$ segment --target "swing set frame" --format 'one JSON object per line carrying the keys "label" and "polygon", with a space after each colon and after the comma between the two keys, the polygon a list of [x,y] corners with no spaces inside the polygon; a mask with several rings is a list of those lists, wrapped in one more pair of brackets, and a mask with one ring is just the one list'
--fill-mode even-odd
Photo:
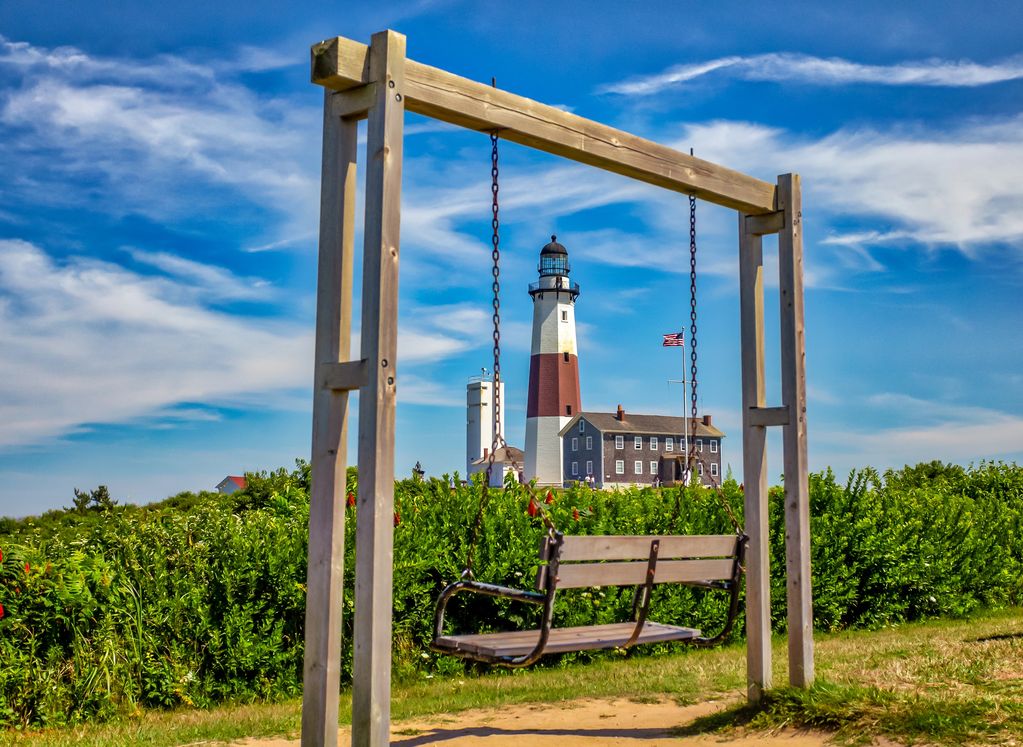
{"label": "swing set frame", "polygon": [[[801,192],[799,175],[786,173],[769,183],[565,111],[407,59],[405,36],[388,29],[373,35],[369,46],[339,36],[311,47],[311,82],[325,87],[319,240],[302,736],[302,745],[337,745],[349,394],[359,391],[358,470],[352,724],[352,745],[379,747],[389,744],[392,609],[394,470],[400,210],[404,112],[409,111],[481,132],[498,132],[501,138],[733,209],[738,211],[743,457],[745,491],[747,696],[754,703],[771,684],[771,663],[766,428],[783,428],[789,683],[807,688],[814,678],[807,451]],[[762,235],[778,234],[781,406],[767,406],[765,386],[763,256]],[[360,356],[350,358],[358,122],[367,119],[365,210]]]}

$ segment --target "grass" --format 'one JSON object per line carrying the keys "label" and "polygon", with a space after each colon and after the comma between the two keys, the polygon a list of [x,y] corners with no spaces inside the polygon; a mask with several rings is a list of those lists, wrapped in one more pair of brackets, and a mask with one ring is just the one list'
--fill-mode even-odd
{"label": "grass", "polygon": [[[395,683],[391,713],[395,721],[472,709],[593,697],[625,697],[640,703],[667,697],[686,704],[715,698],[734,705],[679,730],[679,734],[777,729],[788,726],[833,731],[838,742],[857,745],[881,736],[906,744],[1009,744],[1023,741],[1023,609],[993,613],[962,621],[934,621],[879,630],[817,635],[817,685],[807,691],[777,687],[756,709],[740,704],[744,686],[744,648],[740,645],[711,650],[683,650],[668,655],[620,657],[582,665]],[[148,712],[105,724],[30,732],[5,732],[2,737],[18,747],[34,747],[207,744],[244,738],[298,734],[301,702],[290,702],[228,706],[205,711]],[[775,682],[785,682],[785,641],[775,641]],[[347,693],[342,696],[341,717],[346,720],[351,704]]]}

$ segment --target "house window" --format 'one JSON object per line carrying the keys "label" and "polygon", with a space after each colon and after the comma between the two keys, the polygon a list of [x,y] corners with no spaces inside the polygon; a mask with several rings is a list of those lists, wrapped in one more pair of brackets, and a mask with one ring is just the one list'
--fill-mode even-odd
{"label": "house window", "polygon": [[593,464],[592,460],[587,460],[586,463],[586,474],[588,475],[592,475],[593,473]]}
{"label": "house window", "polygon": [[578,425],[578,429],[581,434],[585,431],[585,421],[581,419],[580,420]]}
{"label": "house window", "polygon": [[577,437],[573,437],[571,440],[571,449],[573,452],[578,451],[578,447],[579,441]]}
{"label": "house window", "polygon": [[624,436],[615,436],[615,449],[624,449]]}
{"label": "house window", "polygon": [[710,446],[710,452],[713,453],[717,453],[718,451],[718,441],[716,440],[712,440],[709,442]]}
{"label": "house window", "polygon": [[590,436],[586,436],[586,442],[585,440],[587,450],[591,450],[593,448],[592,445],[592,437]]}
{"label": "house window", "polygon": [[696,449],[697,451],[702,453],[703,451],[703,440],[697,437],[696,442]]}
{"label": "house window", "polygon": [[578,462],[574,460],[571,464],[571,473],[573,477],[577,477],[579,473],[578,472]]}
{"label": "house window", "polygon": [[568,352],[564,352],[563,355],[563,359],[565,363],[568,363],[570,359],[569,356],[570,355]]}
{"label": "house window", "polygon": [[700,477],[703,477],[704,473],[704,469],[703,464],[701,461],[697,466],[698,466],[698,473]]}
{"label": "house window", "polygon": [[615,470],[616,474],[620,475],[624,475],[625,471],[624,463],[625,464],[624,460],[615,460]]}
{"label": "house window", "polygon": [[643,474],[643,462],[640,460],[636,460],[634,463],[634,473],[638,475]]}
{"label": "house window", "polygon": [[568,321],[568,317],[567,310],[562,310],[561,313],[561,321],[566,322]]}
{"label": "house window", "polygon": [[572,413],[572,409],[571,405],[566,405],[566,415],[570,417]]}
{"label": "house window", "polygon": [[674,449],[674,442],[673,437],[666,437],[665,439],[664,450],[667,452],[672,452]]}
{"label": "house window", "polygon": [[654,451],[658,450],[658,439],[656,436],[652,436],[649,441],[650,449]]}
{"label": "house window", "polygon": [[637,451],[642,449],[642,436],[634,436],[634,447]]}
{"label": "house window", "polygon": [[650,461],[649,465],[650,469],[650,475],[657,475],[659,471],[658,462],[656,461]]}
{"label": "house window", "polygon": [[716,463],[711,463],[710,468],[711,475],[714,477],[717,477],[719,472],[718,468],[718,464],[715,462]]}

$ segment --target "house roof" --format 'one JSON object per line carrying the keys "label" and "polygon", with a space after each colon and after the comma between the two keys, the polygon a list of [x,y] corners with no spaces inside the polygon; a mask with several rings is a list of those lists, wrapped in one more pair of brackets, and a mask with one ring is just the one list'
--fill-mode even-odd
{"label": "house roof", "polygon": [[[576,426],[580,419],[584,419],[602,432],[640,434],[677,435],[685,432],[687,420],[691,426],[691,420],[685,417],[625,413],[624,419],[620,421],[615,413],[581,412],[570,420],[559,434],[563,436]],[[725,434],[712,425],[706,425],[700,420],[697,424],[695,436],[723,438]]]}
{"label": "house roof", "polygon": [[241,489],[245,489],[247,485],[247,482],[244,476],[231,476],[229,475],[222,480],[218,485],[218,488],[224,485],[229,482],[233,482],[235,484]]}
{"label": "house roof", "polygon": [[[495,463],[507,463],[514,462],[520,466],[524,466],[524,451],[518,448],[509,446],[504,446],[498,448],[495,452]],[[482,457],[470,463],[473,465],[479,465],[489,462],[489,457]]]}

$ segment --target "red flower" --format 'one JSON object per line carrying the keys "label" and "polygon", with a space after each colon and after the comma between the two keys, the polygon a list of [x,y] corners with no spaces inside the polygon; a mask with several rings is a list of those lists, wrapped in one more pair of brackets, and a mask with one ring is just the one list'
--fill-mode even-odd
{"label": "red flower", "polygon": [[573,518],[576,522],[580,520],[580,515],[578,509],[573,509]]}
{"label": "red flower", "polygon": [[347,507],[355,507],[356,503],[356,499],[353,492],[348,492],[347,497]]}
{"label": "red flower", "polygon": [[21,592],[20,587],[15,587],[15,593],[19,596]]}
{"label": "red flower", "polygon": [[0,604],[0,617],[1,619],[4,615],[4,608],[2,604]]}
{"label": "red flower", "polygon": [[3,560],[3,553],[1,549],[0,551],[0,562],[4,561]]}
{"label": "red flower", "polygon": [[24,565],[25,572],[27,575],[30,571],[30,565],[27,561]]}
{"label": "red flower", "polygon": [[538,514],[539,510],[538,504],[536,503],[535,499],[531,497],[528,504],[527,508],[527,512],[530,517],[534,517]]}
{"label": "red flower", "polygon": [[552,492],[548,491],[544,501],[546,504],[550,504],[554,502],[554,498]]}
{"label": "red flower", "polygon": [[396,511],[395,510],[393,519],[394,523],[394,526],[397,527],[401,522],[401,518],[400,514]]}

